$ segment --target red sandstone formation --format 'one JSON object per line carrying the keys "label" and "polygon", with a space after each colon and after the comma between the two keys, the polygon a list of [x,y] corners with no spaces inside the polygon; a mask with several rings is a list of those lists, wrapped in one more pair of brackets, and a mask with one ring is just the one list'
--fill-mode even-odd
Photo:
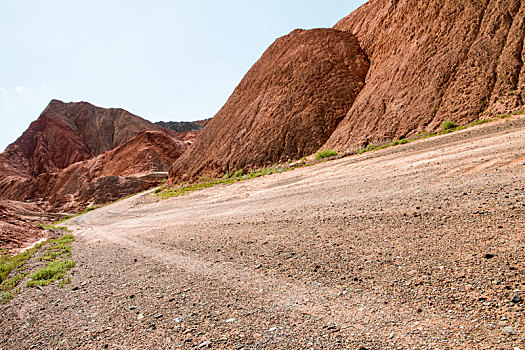
{"label": "red sandstone formation", "polygon": [[76,211],[90,205],[104,204],[155,186],[167,175],[154,174],[160,172],[167,172],[170,166],[188,147],[187,143],[174,139],[163,132],[143,132],[127,142],[113,150],[86,161],[76,163],[61,171],[53,174],[42,174],[33,181],[28,192],[24,197],[33,198],[46,198],[51,208],[66,211]]}
{"label": "red sandstone formation", "polygon": [[[378,144],[437,129],[443,121],[449,120],[461,124],[523,108],[525,76],[523,44],[525,36],[525,3],[515,0],[470,1],[371,0],[338,23],[333,30],[299,31],[278,40],[250,70],[226,104],[203,131],[192,149],[174,164],[171,174],[173,182],[196,179],[201,174],[216,176],[225,171],[260,166],[289,159],[293,160],[322,148],[345,152],[371,143]],[[371,65],[365,65],[365,54]]]}
{"label": "red sandstone formation", "polygon": [[4,156],[19,168],[34,176],[44,173],[54,172],[65,168],[74,163],[88,159],[117,147],[143,131],[160,131],[170,133],[168,130],[121,109],[108,109],[97,107],[85,102],[71,103],[66,103],[56,100],[52,100],[37,120],[33,122],[20,138],[6,148]]}
{"label": "red sandstone formation", "polygon": [[363,85],[369,64],[355,37],[348,33],[331,29],[297,30],[275,42],[245,76],[225,105],[200,133],[193,147],[176,162],[171,171],[172,181],[191,180],[201,175],[218,176],[227,171],[261,166],[309,155],[323,145],[348,111]]}
{"label": "red sandstone formation", "polygon": [[346,116],[324,147],[344,151],[371,143],[380,143],[425,131],[436,130],[444,120],[451,120],[461,125],[481,117],[504,113],[523,107],[524,87],[523,47],[525,32],[525,2],[514,0],[470,1],[372,0],[339,22],[334,28],[356,35],[362,48],[369,58],[371,63],[364,87]]}

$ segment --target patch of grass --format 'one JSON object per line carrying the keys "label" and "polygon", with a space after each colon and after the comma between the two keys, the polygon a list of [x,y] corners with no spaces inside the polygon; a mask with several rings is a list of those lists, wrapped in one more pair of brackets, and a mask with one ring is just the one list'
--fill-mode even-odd
{"label": "patch of grass", "polygon": [[5,292],[9,292],[10,291],[18,285],[21,280],[25,278],[28,274],[29,273],[22,273],[7,279],[5,281],[4,280],[0,286],[0,290]]}
{"label": "patch of grass", "polygon": [[68,275],[68,277],[62,278],[62,280],[60,280],[58,286],[60,287],[58,288],[62,288],[66,285],[70,283],[71,283],[71,279]]}
{"label": "patch of grass", "polygon": [[57,280],[65,277],[66,272],[70,269],[75,266],[76,262],[69,260],[59,260],[57,261],[53,261],[49,263],[44,267],[38,270],[30,276],[30,280],[26,283],[28,287],[40,286],[44,286],[53,283]]}
{"label": "patch of grass", "polygon": [[239,171],[235,171],[233,175],[234,178],[238,178],[243,176],[244,175],[244,171],[242,170],[237,170]]}
{"label": "patch of grass", "polygon": [[70,257],[71,253],[71,246],[67,246],[59,250],[49,250],[40,258],[41,260],[50,261],[56,260],[56,258],[64,254],[67,256],[65,257]]}
{"label": "patch of grass", "polygon": [[63,230],[69,232],[73,232],[67,228],[68,227],[62,226],[55,226],[55,224],[46,225],[42,224],[38,224],[38,226],[46,230]]}
{"label": "patch of grass", "polygon": [[394,141],[390,144],[393,146],[399,145],[401,144],[405,144],[411,142],[407,139],[399,139],[401,140]]}
{"label": "patch of grass", "polygon": [[470,123],[469,126],[473,126],[480,125],[493,121],[493,119],[489,118],[485,119],[478,119]]}
{"label": "patch of grass", "polygon": [[[47,246],[45,251],[40,260],[49,261],[47,265],[30,276],[31,280],[27,284],[28,286],[45,285],[49,284],[58,279],[63,279],[60,283],[65,284],[70,282],[70,278],[65,276],[66,271],[75,265],[75,261],[63,260],[71,257],[71,243],[75,240],[74,236],[69,233],[59,238],[41,242],[25,252],[15,256],[4,255],[0,256],[0,302],[5,303],[12,299],[21,289],[19,285],[30,273],[25,271],[25,265],[43,246]],[[62,259],[57,262],[58,257]]]}
{"label": "patch of grass", "polygon": [[3,304],[7,303],[8,302],[13,299],[15,295],[19,293],[21,289],[19,286],[16,290],[12,291],[1,291],[0,294],[0,303]]}
{"label": "patch of grass", "polygon": [[517,94],[518,90],[509,90],[511,91],[507,91],[506,95],[509,96],[513,96]]}
{"label": "patch of grass", "polygon": [[318,160],[335,156],[337,156],[338,153],[334,150],[333,150],[327,149],[329,150],[321,150],[316,154],[315,159]]}
{"label": "patch of grass", "polygon": [[446,121],[442,123],[441,126],[442,131],[446,131],[451,130],[457,128],[457,124],[451,121]]}
{"label": "patch of grass", "polygon": [[525,111],[521,110],[517,110],[519,111],[515,111],[510,114],[512,115],[521,115],[525,114]]}
{"label": "patch of grass", "polygon": [[40,259],[47,261],[52,261],[63,255],[65,258],[69,258],[71,255],[71,243],[75,240],[74,236],[70,234],[66,234],[60,238],[49,241],[49,245],[46,251]]}
{"label": "patch of grass", "polygon": [[[20,254],[14,256],[4,255],[0,256],[0,302],[5,303],[12,299],[19,292],[20,288],[15,291],[13,291],[19,284],[29,273],[25,272],[24,273],[25,265],[38,250],[48,242],[41,242],[34,247]],[[9,277],[12,274],[16,275]]]}
{"label": "patch of grass", "polygon": [[43,246],[48,242],[41,242],[34,247],[20,254],[15,256],[3,255],[0,258],[0,282],[2,285],[9,275],[13,270],[20,270],[31,257]]}

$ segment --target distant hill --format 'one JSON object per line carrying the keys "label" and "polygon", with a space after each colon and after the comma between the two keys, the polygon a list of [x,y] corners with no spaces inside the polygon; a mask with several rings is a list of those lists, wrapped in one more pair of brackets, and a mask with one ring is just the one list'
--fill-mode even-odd
{"label": "distant hill", "polygon": [[163,127],[174,131],[179,133],[183,133],[193,131],[200,131],[203,127],[203,125],[200,125],[195,122],[166,122],[160,121],[155,123],[156,124]]}
{"label": "distant hill", "polygon": [[[43,207],[54,210],[67,208],[76,210],[89,203],[101,203],[106,199],[110,201],[155,185],[161,180],[157,178],[149,179],[143,175],[158,172],[166,172],[170,166],[192,143],[198,131],[179,133],[155,124],[121,109],[109,109],[97,107],[86,102],[66,103],[53,99],[35,122],[32,123],[26,131],[0,155],[0,199],[17,200],[40,200]],[[103,191],[86,191],[92,182],[104,183],[107,185]],[[100,179],[107,178],[113,180],[104,182]]]}

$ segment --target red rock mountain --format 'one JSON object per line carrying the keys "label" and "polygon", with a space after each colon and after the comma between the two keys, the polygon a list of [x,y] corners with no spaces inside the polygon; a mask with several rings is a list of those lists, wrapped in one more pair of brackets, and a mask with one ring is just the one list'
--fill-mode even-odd
{"label": "red rock mountain", "polygon": [[188,146],[186,142],[177,140],[162,132],[149,131],[143,132],[117,148],[85,161],[76,163],[59,172],[42,174],[33,181],[23,196],[27,198],[45,198],[48,202],[50,208],[66,211],[75,211],[90,205],[104,204],[155,186],[165,177],[156,175],[155,172],[166,172],[174,161],[184,153]]}
{"label": "red rock mountain", "polygon": [[101,204],[145,189],[158,183],[159,176],[144,176],[150,173],[167,171],[169,167],[191,144],[197,132],[178,133],[152,123],[121,109],[104,109],[85,102],[69,103],[53,100],[36,121],[32,123],[19,139],[7,147],[6,151],[0,155],[0,199],[19,200],[39,200],[47,209],[76,210],[90,203]]}
{"label": "red rock mountain", "polygon": [[523,48],[525,33],[525,2],[517,0],[454,1],[450,0],[427,1],[417,0],[372,0],[339,22],[334,28],[355,34],[371,63],[365,86],[341,123],[325,146],[343,151],[369,143],[380,143],[388,140],[401,138],[421,131],[434,130],[445,120],[452,120],[461,125],[481,117],[504,113],[523,106],[524,86]]}
{"label": "red rock mountain", "polygon": [[121,109],[108,109],[97,107],[85,102],[71,103],[66,103],[56,100],[52,100],[37,120],[33,122],[20,138],[6,148],[4,156],[19,168],[34,176],[44,173],[53,172],[63,169],[76,162],[88,159],[117,147],[143,131],[155,131],[170,132],[164,128]]}
{"label": "red rock mountain", "polygon": [[229,171],[250,167],[259,167],[308,155],[323,145],[346,114],[363,85],[369,65],[368,60],[361,50],[356,37],[348,33],[331,29],[297,30],[275,42],[246,75],[225,105],[200,133],[193,147],[176,162],[171,170],[172,181],[194,179],[199,175],[217,176]]}
{"label": "red rock mountain", "polygon": [[288,159],[296,159],[322,148],[345,152],[371,143],[378,144],[437,129],[443,121],[450,120],[462,124],[481,118],[509,112],[523,107],[525,76],[524,72],[525,2],[518,0],[484,0],[468,1],[438,0],[430,2],[421,0],[372,0],[343,19],[331,30],[298,31],[276,41],[247,74],[225,105],[203,130],[192,148],[174,164],[171,174],[172,182],[197,178],[199,174],[218,175],[225,171],[260,166]]}

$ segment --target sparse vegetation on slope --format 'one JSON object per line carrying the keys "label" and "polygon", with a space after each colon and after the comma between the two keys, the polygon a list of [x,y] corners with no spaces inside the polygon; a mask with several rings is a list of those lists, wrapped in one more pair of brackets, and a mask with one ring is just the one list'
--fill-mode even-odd
{"label": "sparse vegetation on slope", "polygon": [[[18,255],[12,256],[5,254],[0,257],[0,302],[5,303],[12,299],[21,289],[20,283],[29,276],[30,278],[26,285],[29,286],[42,286],[47,285],[59,280],[59,287],[69,283],[70,278],[66,276],[66,272],[75,265],[75,261],[67,260],[71,255],[71,244],[74,240],[74,236],[69,233],[59,238],[41,242],[34,247]],[[46,266],[42,267],[32,274],[28,270],[27,264],[36,254],[40,255],[38,260],[47,262]],[[46,249],[42,250],[40,249],[46,245]]]}
{"label": "sparse vegetation on slope", "polygon": [[180,186],[168,188],[159,188],[154,191],[157,195],[165,199],[180,196],[192,192],[220,185],[235,183],[236,182],[251,179],[275,173],[279,173],[297,168],[305,165],[305,163],[301,163],[293,166],[277,166],[265,168],[257,170],[253,170],[246,174],[245,175],[243,170],[235,171],[232,177],[228,172],[221,178],[214,179],[202,178],[201,182],[193,184],[181,184]]}
{"label": "sparse vegetation on slope", "polygon": [[[483,124],[494,121],[499,119],[503,119],[508,118],[512,115],[518,115],[525,114],[525,111],[518,110],[510,114],[506,114],[495,116],[497,117],[476,120],[466,125],[457,126],[454,122],[444,122],[441,126],[442,131],[434,133],[422,133],[416,137],[408,139],[402,139],[378,146],[371,144],[364,148],[358,150],[357,153],[360,154],[365,153],[370,151],[374,151],[415,141],[427,138],[445,134],[466,129],[474,126]],[[356,153],[351,151],[349,155],[355,154]]]}
{"label": "sparse vegetation on slope", "polygon": [[457,126],[457,124],[451,121],[446,121],[441,124],[441,128],[444,132],[445,131],[456,128]]}
{"label": "sparse vegetation on slope", "polygon": [[321,159],[337,156],[337,151],[333,150],[322,150],[316,153],[315,159],[319,160]]}
{"label": "sparse vegetation on slope", "polygon": [[48,285],[54,282],[59,279],[65,279],[65,273],[70,269],[75,266],[76,262],[68,260],[58,260],[51,262],[46,266],[38,270],[30,276],[30,281],[26,282],[28,287],[37,286],[43,286]]}

